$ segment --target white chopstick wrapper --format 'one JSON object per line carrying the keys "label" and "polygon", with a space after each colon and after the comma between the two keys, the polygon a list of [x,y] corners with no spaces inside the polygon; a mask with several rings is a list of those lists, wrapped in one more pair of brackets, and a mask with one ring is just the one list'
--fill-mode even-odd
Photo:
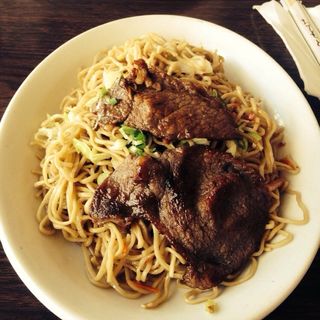
{"label": "white chopstick wrapper", "polygon": [[301,2],[296,0],[280,0],[283,7],[288,11],[298,28],[310,49],[311,53],[320,65],[320,32],[316,24],[313,20],[311,16]]}
{"label": "white chopstick wrapper", "polygon": [[[274,29],[283,41],[294,60],[297,66],[300,75],[304,83],[304,89],[309,94],[320,98],[320,65],[310,47],[304,38],[295,21],[293,20],[292,15],[277,2],[273,0],[258,6],[253,6],[253,8],[257,10]],[[307,9],[313,21],[319,29],[320,25],[320,5],[313,8]]]}

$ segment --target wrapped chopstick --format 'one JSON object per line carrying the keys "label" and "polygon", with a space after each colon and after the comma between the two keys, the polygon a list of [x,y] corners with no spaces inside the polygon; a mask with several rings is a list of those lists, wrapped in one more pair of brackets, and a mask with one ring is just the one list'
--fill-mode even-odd
{"label": "wrapped chopstick", "polygon": [[294,22],[298,28],[300,32],[311,52],[313,56],[320,66],[320,33],[319,29],[308,12],[304,6],[301,1],[293,0],[281,0],[282,5],[289,13]]}

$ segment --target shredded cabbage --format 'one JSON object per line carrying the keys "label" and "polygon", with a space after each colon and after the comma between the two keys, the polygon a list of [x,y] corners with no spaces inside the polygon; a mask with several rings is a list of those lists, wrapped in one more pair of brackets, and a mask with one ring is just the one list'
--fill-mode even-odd
{"label": "shredded cabbage", "polygon": [[192,140],[195,144],[202,145],[210,145],[210,141],[206,138],[193,138]]}
{"label": "shredded cabbage", "polygon": [[247,133],[250,137],[257,141],[260,141],[262,138],[258,133],[254,131],[251,131]]}
{"label": "shredded cabbage", "polygon": [[108,155],[104,153],[94,153],[87,144],[83,141],[82,141],[75,138],[73,140],[73,144],[77,152],[81,154],[93,163],[96,164],[99,162],[108,158]]}
{"label": "shredded cabbage", "polygon": [[190,58],[179,58],[176,62],[172,63],[172,68],[174,68],[174,70],[178,70],[182,73],[189,74],[200,74],[200,75],[208,73],[212,73],[213,71],[212,67],[210,63],[204,56],[197,55]]}
{"label": "shredded cabbage", "polygon": [[119,71],[110,71],[104,70],[103,73],[103,83],[106,90],[110,89],[115,82],[116,81],[121,78],[121,72]]}
{"label": "shredded cabbage", "polygon": [[228,153],[232,154],[233,157],[235,157],[237,149],[237,145],[234,140],[228,140],[227,139],[226,144],[228,148],[226,151]]}
{"label": "shredded cabbage", "polygon": [[104,181],[107,177],[108,178],[111,173],[107,171],[102,173],[98,176],[97,181],[98,185],[101,185]]}

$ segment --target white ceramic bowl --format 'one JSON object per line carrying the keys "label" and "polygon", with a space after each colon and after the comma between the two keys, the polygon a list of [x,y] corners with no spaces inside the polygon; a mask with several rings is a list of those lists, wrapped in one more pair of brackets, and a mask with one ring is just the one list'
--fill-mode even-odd
{"label": "white ceramic bowl", "polygon": [[[0,235],[6,254],[18,274],[27,286],[41,302],[60,318],[69,320],[78,319],[181,319],[211,319],[212,315],[205,313],[203,305],[186,305],[179,291],[175,291],[170,301],[155,310],[144,310],[139,307],[141,301],[124,299],[111,290],[99,289],[90,284],[85,275],[84,263],[78,246],[65,241],[60,237],[46,237],[39,233],[35,217],[38,201],[34,196],[32,169],[36,167],[36,159],[30,144],[34,133],[47,113],[57,112],[60,101],[73,87],[77,86],[76,77],[79,67],[91,64],[92,58],[99,51],[151,30],[168,38],[179,38],[212,50],[217,49],[225,58],[225,68],[229,78],[263,99],[269,111],[277,116],[285,126],[288,144],[291,154],[301,167],[301,173],[292,179],[293,187],[301,191],[305,202],[310,212],[310,222],[303,226],[288,226],[289,230],[294,234],[294,239],[289,245],[262,256],[257,273],[251,280],[239,286],[227,289],[218,300],[220,310],[214,315],[214,319],[261,319],[279,305],[296,286],[310,265],[319,245],[320,229],[320,199],[318,192],[320,153],[320,138],[318,125],[305,99],[294,83],[278,64],[259,48],[239,35],[224,28],[204,21],[184,17],[163,15],[134,17],[111,22],[88,31],[69,41],[47,57],[27,78],[14,96],[3,117],[0,130],[0,179],[1,183],[0,204]],[[295,216],[300,215],[294,200],[289,198],[285,206],[285,212]]]}

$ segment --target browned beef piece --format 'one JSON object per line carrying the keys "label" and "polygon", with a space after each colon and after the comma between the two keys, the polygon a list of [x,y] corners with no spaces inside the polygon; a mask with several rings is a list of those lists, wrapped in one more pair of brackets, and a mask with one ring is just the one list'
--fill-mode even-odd
{"label": "browned beef piece", "polygon": [[150,157],[135,157],[129,156],[99,187],[95,192],[91,206],[92,209],[91,216],[99,221],[112,221],[124,228],[129,225],[137,217],[147,217],[155,212],[158,212],[158,199],[163,196],[166,176],[165,169],[159,162]]}
{"label": "browned beef piece", "polygon": [[[268,218],[268,211],[270,204],[270,197],[258,174],[243,162],[235,159],[228,154],[215,151],[206,147],[197,146],[190,148],[181,148],[163,153],[163,161],[168,161],[173,178],[167,181],[166,191],[161,200],[160,219],[159,230],[164,232],[176,248],[186,259],[190,263],[184,276],[184,280],[187,285],[203,289],[209,288],[226,279],[226,276],[237,272],[243,268],[251,256],[258,248],[263,235]],[[171,226],[165,229],[161,230],[161,226]]]}
{"label": "browned beef piece", "polygon": [[149,68],[143,60],[136,60],[132,71],[127,78],[123,78],[113,86],[110,94],[119,100],[119,104],[112,106],[107,104],[102,105],[98,108],[99,120],[100,124],[111,124],[124,123],[129,126],[149,132],[159,138],[163,138],[170,141],[174,140],[189,139],[198,137],[218,140],[233,139],[238,137],[235,123],[232,117],[222,105],[219,99],[210,96],[205,89],[188,81],[179,79],[169,75],[155,68]]}
{"label": "browned beef piece", "polygon": [[[173,149],[164,153],[159,160],[143,157],[127,159],[125,164],[116,169],[114,173],[96,190],[92,207],[92,216],[100,220],[119,219],[129,224],[134,218],[142,218],[154,224],[158,229],[187,261],[188,265],[183,280],[188,286],[204,289],[210,288],[224,280],[229,275],[239,271],[244,267],[253,253],[258,249],[268,218],[268,211],[270,204],[270,197],[260,178],[257,173],[243,162],[235,159],[231,156],[203,146]],[[143,179],[139,178],[142,171]]]}

